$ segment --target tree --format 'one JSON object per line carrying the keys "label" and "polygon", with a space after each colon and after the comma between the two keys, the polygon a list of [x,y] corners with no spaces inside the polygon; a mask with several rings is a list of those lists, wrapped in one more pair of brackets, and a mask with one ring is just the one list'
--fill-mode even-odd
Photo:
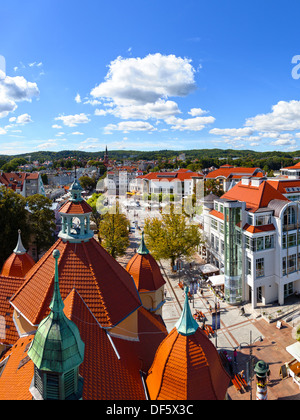
{"label": "tree", "polygon": [[120,213],[119,205],[117,203],[116,207],[116,211],[113,213],[106,213],[103,218],[100,222],[99,227],[99,236],[101,240],[101,244],[107,251],[112,257],[116,258],[124,255],[126,250],[129,245],[129,230],[130,224],[128,220],[124,214]]}
{"label": "tree", "polygon": [[206,195],[210,193],[214,194],[220,197],[224,194],[224,191],[222,185],[221,185],[219,180],[211,179],[206,179],[204,185],[204,195]]}
{"label": "tree", "polygon": [[91,219],[97,226],[98,228],[100,220],[102,219],[102,215],[106,213],[107,211],[106,207],[104,207],[104,202],[106,199],[105,195],[103,195],[100,193],[93,193],[91,197],[87,200],[87,203],[91,206],[92,210]]}
{"label": "tree", "polygon": [[13,250],[16,246],[18,237],[18,229],[21,229],[22,233],[22,241],[25,247],[28,247],[29,229],[27,218],[26,201],[24,197],[19,194],[15,193],[12,189],[8,189],[4,187],[0,187],[0,227],[1,225],[0,234],[0,264],[1,268],[6,259],[12,254]]}
{"label": "tree", "polygon": [[198,226],[192,224],[188,225],[187,222],[188,218],[183,214],[177,214],[173,211],[175,206],[171,205],[169,214],[162,214],[161,220],[158,218],[146,219],[144,229],[146,237],[147,246],[155,259],[169,259],[172,270],[178,258],[185,258],[190,259],[196,251],[197,248],[201,242],[201,235]]}
{"label": "tree", "polygon": [[37,256],[39,256],[39,253],[50,247],[54,242],[55,219],[54,212],[51,208],[52,202],[50,199],[39,194],[34,195],[27,198],[28,207],[30,214],[29,220],[30,226],[30,230],[32,235],[32,239],[36,246]]}
{"label": "tree", "polygon": [[79,178],[79,181],[80,185],[85,189],[89,189],[87,190],[94,189],[96,187],[96,183],[95,179],[87,176],[83,176]]}

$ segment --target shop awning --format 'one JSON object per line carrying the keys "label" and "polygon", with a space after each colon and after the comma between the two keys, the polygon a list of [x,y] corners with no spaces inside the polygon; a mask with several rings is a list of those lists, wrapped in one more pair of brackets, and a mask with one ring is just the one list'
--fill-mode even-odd
{"label": "shop awning", "polygon": [[207,264],[201,265],[199,267],[202,273],[206,275],[213,275],[211,274],[215,273],[219,272],[219,267],[218,269],[215,265],[208,263]]}
{"label": "shop awning", "polygon": [[300,362],[300,342],[297,342],[293,344],[287,347],[286,346],[286,351],[289,353],[296,359]]}
{"label": "shop awning", "polygon": [[225,276],[223,275],[214,275],[216,276],[211,276],[209,277],[209,281],[211,282],[213,286],[219,286],[224,285]]}

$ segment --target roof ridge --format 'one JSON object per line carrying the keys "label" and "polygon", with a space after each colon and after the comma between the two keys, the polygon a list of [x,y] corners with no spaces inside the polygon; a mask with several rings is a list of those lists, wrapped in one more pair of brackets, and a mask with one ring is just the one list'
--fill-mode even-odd
{"label": "roof ridge", "polygon": [[[35,264],[27,274],[30,273],[30,277],[26,275],[24,282],[19,289],[18,289],[10,302],[12,305],[12,302],[19,294],[24,287],[29,283],[32,276],[36,271],[46,263],[47,259],[46,255],[49,254],[50,256],[52,251],[61,243],[62,239],[58,239],[52,246],[44,255],[40,260],[35,263]],[[42,258],[45,257],[44,259]]]}
{"label": "roof ridge", "polygon": [[[96,277],[92,263],[86,248],[86,244],[83,240],[81,243],[82,244],[85,255],[89,264],[89,267],[93,277],[94,283],[99,294],[101,298],[103,307],[107,313],[107,316],[111,324],[113,325],[111,317],[111,315],[108,311],[108,309],[106,305],[105,306],[105,301],[103,298],[99,285],[97,281],[97,277]],[[98,250],[97,249],[94,242],[92,241],[88,241],[94,244],[93,245],[96,250]]]}

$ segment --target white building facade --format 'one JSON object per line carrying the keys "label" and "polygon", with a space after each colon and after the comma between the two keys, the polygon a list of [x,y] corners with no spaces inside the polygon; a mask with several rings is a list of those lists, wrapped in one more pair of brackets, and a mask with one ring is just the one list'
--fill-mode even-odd
{"label": "white building facade", "polygon": [[260,304],[264,305],[277,301],[282,305],[288,296],[295,293],[300,293],[300,207],[298,202],[288,200],[287,197],[271,186],[273,183],[265,179],[245,179],[220,198],[215,198],[211,200],[204,200],[203,215],[204,220],[203,228],[207,246],[207,261],[216,265],[224,275],[224,286],[225,298],[227,302],[234,305],[244,302],[251,302],[254,309]]}

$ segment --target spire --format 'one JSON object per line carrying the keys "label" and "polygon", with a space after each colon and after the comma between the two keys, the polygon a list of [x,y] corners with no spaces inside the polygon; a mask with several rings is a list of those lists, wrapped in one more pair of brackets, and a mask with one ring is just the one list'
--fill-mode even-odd
{"label": "spire", "polygon": [[190,308],[188,300],[188,287],[185,288],[185,293],[186,295],[182,314],[175,326],[178,332],[179,333],[185,336],[191,335],[195,333],[198,328],[198,324],[196,320],[193,317]]}
{"label": "spire", "polygon": [[53,256],[55,260],[55,266],[54,287],[54,291],[51,303],[50,303],[49,307],[53,313],[54,319],[58,319],[63,310],[64,306],[64,304],[62,300],[59,287],[58,272],[58,261],[60,254],[60,253],[56,248],[53,252]]}
{"label": "spire", "polygon": [[18,229],[18,240],[16,248],[14,249],[14,253],[20,255],[24,254],[26,253],[26,249],[24,247],[22,243],[21,236],[21,231],[22,230]]}
{"label": "spire", "polygon": [[140,246],[137,251],[138,254],[144,255],[149,254],[149,251],[146,246],[144,240],[144,230],[142,233],[142,237]]}
{"label": "spire", "polygon": [[74,181],[71,186],[69,191],[71,195],[70,200],[70,201],[77,202],[81,202],[83,199],[81,195],[81,193],[83,190],[83,189],[77,179],[76,165],[75,168],[75,172]]}
{"label": "spire", "polygon": [[59,250],[54,250],[53,255],[55,262],[54,288],[52,300],[49,306],[51,310],[50,314],[40,323],[31,346],[28,351],[28,355],[32,360],[35,366],[41,370],[50,373],[63,374],[77,367],[83,362],[84,352],[84,344],[81,339],[79,331],[74,322],[67,318],[63,311],[64,306],[59,289],[58,270],[58,259],[60,255]]}

